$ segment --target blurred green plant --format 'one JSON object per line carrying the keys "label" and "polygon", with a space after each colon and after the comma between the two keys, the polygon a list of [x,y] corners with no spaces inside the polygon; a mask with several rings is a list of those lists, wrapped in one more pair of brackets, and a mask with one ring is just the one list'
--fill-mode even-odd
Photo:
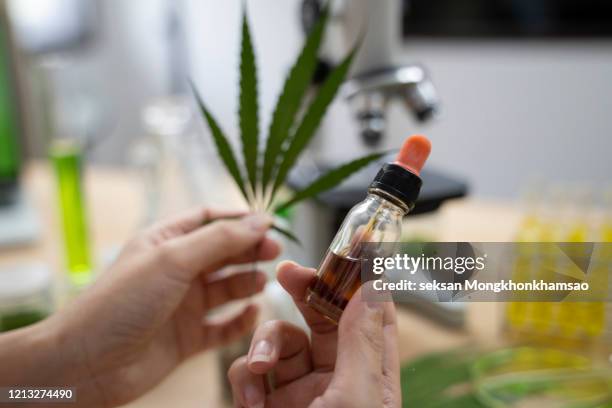
{"label": "blurred green plant", "polygon": [[476,352],[470,350],[461,349],[446,352],[431,354],[418,359],[402,367],[401,372],[401,383],[403,407],[436,408],[486,408],[487,406],[481,403],[477,397],[471,383],[472,379],[471,368],[478,357]]}
{"label": "blurred green plant", "polygon": [[436,408],[504,408],[524,406],[533,406],[575,408],[612,408],[612,371],[606,367],[599,367],[594,360],[578,354],[553,349],[526,347],[519,347],[488,351],[479,351],[471,349],[461,349],[430,354],[403,366],[401,370],[401,383],[403,407]]}
{"label": "blurred green plant", "polygon": [[[308,36],[298,57],[287,77],[273,113],[264,150],[260,151],[257,65],[247,15],[243,12],[240,64],[239,126],[242,149],[241,163],[237,160],[230,142],[192,83],[192,87],[200,109],[207,124],[221,160],[240,190],[252,211],[275,212],[285,210],[303,200],[314,197],[336,186],[357,171],[382,157],[385,153],[376,153],[349,162],[327,172],[280,204],[276,198],[280,187],[284,184],[291,169],[312,139],[332,101],[345,79],[358,48],[357,44],[338,66],[334,68],[320,87],[310,94],[311,84],[317,65],[319,48],[329,19],[329,11],[327,6],[318,21]],[[275,226],[276,230],[297,242],[297,238],[291,232]]]}

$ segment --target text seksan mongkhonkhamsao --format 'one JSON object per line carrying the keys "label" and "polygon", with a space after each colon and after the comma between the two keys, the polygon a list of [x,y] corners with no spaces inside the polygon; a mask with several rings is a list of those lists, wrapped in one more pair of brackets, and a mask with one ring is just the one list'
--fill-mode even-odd
{"label": "text seksan mongkhonkhamsao", "polygon": [[460,276],[469,273],[485,270],[487,255],[455,257],[427,256],[423,254],[419,256],[413,256],[406,254],[398,254],[388,257],[376,257],[372,259],[371,271],[376,277],[373,282],[373,288],[378,291],[489,291],[494,293],[524,291],[590,291],[590,282],[582,281],[565,282],[536,279],[516,281],[512,279],[503,279],[496,281],[483,281],[476,279],[462,279],[450,281],[433,279],[419,282],[407,279],[402,279],[390,281],[383,278],[383,273],[388,270],[400,271],[409,275],[414,275],[422,271],[439,271],[450,272]]}

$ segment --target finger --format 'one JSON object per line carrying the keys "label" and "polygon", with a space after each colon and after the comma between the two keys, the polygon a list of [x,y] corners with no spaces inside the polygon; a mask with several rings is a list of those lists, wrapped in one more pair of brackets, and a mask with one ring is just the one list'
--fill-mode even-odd
{"label": "finger", "polygon": [[201,273],[208,273],[218,269],[228,261],[255,249],[259,242],[264,241],[265,234],[272,223],[271,217],[265,214],[253,214],[237,220],[219,220],[198,229],[188,234],[166,241],[160,248],[158,255],[161,261],[174,266],[168,269],[173,273],[175,278],[189,282]]}
{"label": "finger", "polygon": [[256,261],[267,261],[275,259],[279,255],[281,248],[277,241],[266,237],[256,246],[255,250],[248,251],[228,260],[226,264],[239,264],[250,263]]}
{"label": "finger", "polygon": [[243,356],[235,361],[231,366],[228,372],[228,378],[231,385],[234,401],[234,407],[240,407],[255,408],[263,407],[265,403],[265,387],[264,378],[251,372],[248,368],[247,363],[247,357]]}
{"label": "finger", "polygon": [[392,402],[387,406],[401,406],[400,368],[397,320],[395,306],[393,301],[385,302],[385,308],[383,320],[384,349],[383,364],[383,380],[384,400]]}
{"label": "finger", "polygon": [[182,235],[189,233],[200,227],[204,224],[219,218],[232,217],[237,217],[245,214],[245,211],[216,209],[205,207],[198,207],[189,210],[177,215],[153,224],[148,230],[152,232],[157,231],[172,231],[177,232],[175,236]]}
{"label": "finger", "polygon": [[[343,313],[339,325],[338,353],[334,378],[334,385],[340,387],[346,392],[375,394],[380,393],[383,385],[383,362],[385,358],[385,341],[384,330],[385,324],[393,326],[393,316],[388,309],[385,302],[364,300],[364,292],[369,287],[367,283],[359,289],[351,299]],[[353,376],[354,372],[359,372],[360,376]]]}
{"label": "finger", "polygon": [[204,296],[206,309],[210,309],[226,303],[232,301],[245,298],[262,291],[266,282],[266,275],[260,271],[247,271],[232,274],[218,278],[219,277],[207,277],[204,283]]}
{"label": "finger", "polygon": [[277,278],[279,282],[292,297],[294,302],[304,318],[311,330],[312,346],[312,359],[314,368],[320,370],[329,370],[333,369],[336,359],[337,339],[338,329],[337,325],[326,318],[318,312],[311,308],[305,301],[308,288],[312,283],[316,277],[316,270],[310,268],[306,268],[292,262],[285,261],[279,264],[277,271]]}
{"label": "finger", "polygon": [[208,319],[204,324],[204,341],[203,348],[207,349],[229,343],[251,332],[256,322],[258,313],[258,307],[253,304],[249,304],[239,313],[232,317],[221,320],[213,319]]}
{"label": "finger", "polygon": [[295,263],[288,261],[284,261],[279,264],[277,268],[277,278],[282,287],[290,294],[312,331],[316,333],[325,333],[336,330],[337,326],[332,322],[306,304],[305,299],[307,294],[307,290],[316,278],[316,269],[303,267]]}
{"label": "finger", "polygon": [[171,239],[179,237],[189,233],[200,227],[205,223],[219,218],[228,217],[238,217],[245,214],[243,211],[237,211],[212,209],[204,207],[198,207],[175,216],[158,222],[147,228],[140,234],[125,245],[118,258],[123,259],[140,250],[144,245],[147,249],[151,244],[157,246],[162,244]]}
{"label": "finger", "polygon": [[309,341],[307,334],[296,326],[284,321],[277,320],[266,322],[257,328],[252,340],[248,356],[248,366],[251,372],[258,374],[264,374],[273,370],[274,374],[275,385],[280,386],[298,379],[312,371],[312,366],[310,358]]}

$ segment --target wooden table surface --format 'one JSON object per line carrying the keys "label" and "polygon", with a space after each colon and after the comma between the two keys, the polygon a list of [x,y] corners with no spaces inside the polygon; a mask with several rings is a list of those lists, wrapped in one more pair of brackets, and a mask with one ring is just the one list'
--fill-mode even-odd
{"label": "wooden table surface", "polygon": [[[138,230],[144,210],[143,190],[136,175],[128,170],[101,167],[88,169],[86,173],[86,190],[92,238],[98,266],[104,263],[104,259]],[[404,308],[399,308],[400,355],[405,361],[428,352],[469,344],[493,345],[498,341],[501,319],[501,304],[472,303],[467,305],[467,323],[464,329],[453,329],[435,322],[417,313]],[[63,269],[62,263],[63,257],[62,242],[60,233],[53,175],[45,164],[35,163],[27,168],[24,176],[26,192],[32,201],[38,214],[41,227],[41,236],[36,244],[24,247],[0,250],[0,267],[35,261],[47,263],[60,279]],[[475,200],[459,200],[447,204],[440,211],[435,225],[439,225],[438,238],[443,241],[475,241],[488,242],[511,241],[521,216],[510,203]],[[156,388],[128,407],[159,407],[178,406],[182,408],[226,406],[221,396],[220,382],[221,378],[217,353],[213,351],[196,356],[182,365]]]}

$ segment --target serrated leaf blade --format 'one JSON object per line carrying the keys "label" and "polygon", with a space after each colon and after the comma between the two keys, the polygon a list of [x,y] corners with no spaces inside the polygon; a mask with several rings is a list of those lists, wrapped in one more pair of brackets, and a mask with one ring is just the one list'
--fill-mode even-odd
{"label": "serrated leaf blade", "polygon": [[245,200],[249,201],[244,186],[243,178],[236,160],[231,146],[217,122],[206,107],[201,97],[197,91],[193,83],[190,83],[193,92],[199,107],[205,119],[216,147],[218,153],[221,158],[224,165],[240,190]]}
{"label": "serrated leaf blade", "polygon": [[239,122],[244,161],[245,166],[248,179],[254,192],[256,190],[257,178],[257,169],[259,133],[257,78],[257,71],[253,46],[248,20],[245,13],[243,16],[241,49],[240,70]]}
{"label": "serrated leaf blade", "polygon": [[308,144],[314,135],[324,116],[328,108],[346,77],[353,59],[357,50],[356,46],[343,61],[330,74],[319,90],[317,94],[307,110],[300,124],[296,130],[289,146],[279,167],[272,191],[272,197],[279,187],[284,183],[288,173],[295,163],[303,150]]}
{"label": "serrated leaf blade", "polygon": [[275,211],[281,211],[288,208],[305,199],[313,197],[336,186],[353,174],[371,163],[383,157],[386,153],[379,152],[356,159],[333,169],[324,174],[306,187],[296,193],[287,201],[277,206]]}
{"label": "serrated leaf blade", "polygon": [[308,36],[303,48],[285,81],[283,88],[276,105],[270,125],[264,156],[262,171],[262,184],[265,188],[272,179],[284,143],[288,136],[292,125],[306,93],[309,87],[317,65],[317,56],[327,23],[329,14],[328,7],[325,7],[324,11],[316,25]]}
{"label": "serrated leaf blade", "polygon": [[300,241],[293,233],[288,230],[283,228],[276,225],[272,225],[271,228],[272,230],[276,231],[281,234],[288,238],[290,240],[301,246],[302,245]]}

